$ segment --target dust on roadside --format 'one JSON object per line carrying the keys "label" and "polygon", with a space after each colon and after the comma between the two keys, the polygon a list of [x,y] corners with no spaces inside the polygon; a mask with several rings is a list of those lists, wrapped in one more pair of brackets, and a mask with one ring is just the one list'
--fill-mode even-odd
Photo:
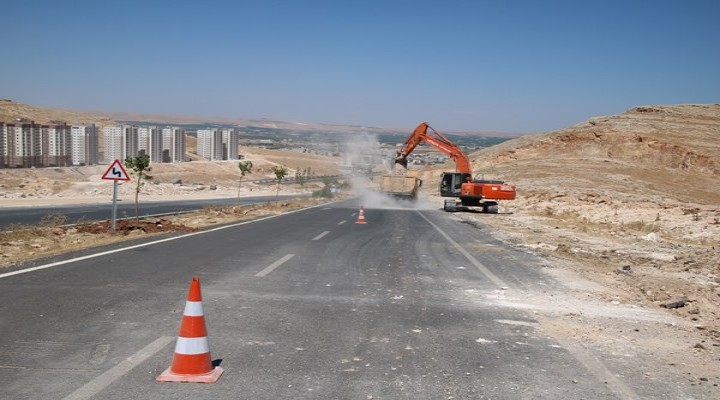
{"label": "dust on roadside", "polygon": [[[642,379],[661,379],[660,375],[675,372],[685,376],[689,385],[720,386],[720,255],[718,242],[720,227],[716,222],[720,213],[712,207],[689,208],[685,205],[654,204],[650,202],[624,202],[623,206],[609,205],[599,197],[592,197],[590,202],[582,193],[567,196],[526,190],[524,198],[512,203],[504,203],[499,214],[457,213],[461,220],[478,220],[493,228],[495,236],[513,245],[538,255],[545,261],[542,269],[566,287],[565,292],[524,294],[534,298],[530,303],[549,305],[552,310],[533,311],[541,329],[553,337],[581,343],[583,347],[611,356],[618,363],[631,363],[634,357],[649,357],[662,367],[645,373]],[[525,300],[512,306],[522,307],[529,302]]]}

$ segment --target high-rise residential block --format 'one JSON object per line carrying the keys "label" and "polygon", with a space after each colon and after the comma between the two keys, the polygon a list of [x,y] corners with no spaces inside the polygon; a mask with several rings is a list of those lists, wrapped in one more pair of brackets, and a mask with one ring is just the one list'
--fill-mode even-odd
{"label": "high-rise residential block", "polygon": [[162,161],[165,162],[173,162],[172,163],[185,161],[186,144],[185,137],[185,131],[178,127],[169,126],[162,129],[162,136],[163,146],[162,144],[163,152]]}
{"label": "high-rise residential block", "polygon": [[159,163],[163,162],[162,153],[163,155],[163,141],[162,132],[155,126],[142,126],[137,128],[138,134],[138,154],[146,154],[149,156],[152,163]]}
{"label": "high-rise residential block", "polygon": [[139,155],[139,148],[138,127],[130,125],[123,125],[119,126],[109,126],[103,128],[103,134],[105,143],[104,160],[107,163],[111,163],[115,160],[123,161],[126,157],[135,157]]}
{"label": "high-rise residential block", "polygon": [[1,123],[0,138],[0,167],[14,168],[19,167],[32,167],[65,166],[71,165],[70,127],[65,124],[37,124],[31,121],[18,121],[14,123]]}
{"label": "high-rise residential block", "polygon": [[222,132],[214,128],[212,129],[203,129],[197,131],[197,154],[205,159],[210,161],[223,159],[223,139]]}
{"label": "high-rise residential block", "polygon": [[221,130],[223,146],[223,155],[222,159],[227,160],[238,160],[238,154],[239,136],[237,130],[233,128],[229,129],[223,129]]}
{"label": "high-rise residential block", "polygon": [[41,166],[51,166],[62,167],[72,165],[71,156],[72,151],[71,138],[71,126],[64,124],[56,125],[41,125]]}
{"label": "high-rise residential block", "polygon": [[72,165],[94,165],[98,163],[98,134],[97,127],[93,124],[91,125],[87,125],[71,126],[71,145]]}

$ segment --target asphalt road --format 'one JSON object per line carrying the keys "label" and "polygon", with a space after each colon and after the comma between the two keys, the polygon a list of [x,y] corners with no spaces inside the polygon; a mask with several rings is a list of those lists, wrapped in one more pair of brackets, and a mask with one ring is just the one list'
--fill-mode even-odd
{"label": "asphalt road", "polygon": [[[112,215],[112,201],[98,204],[70,205],[26,207],[6,207],[0,208],[0,230],[14,224],[27,225],[37,225],[45,216],[64,215],[68,224],[72,224],[82,221],[91,221],[111,219]],[[165,214],[197,210],[210,206],[248,205],[298,197],[299,196],[280,195],[282,196],[260,196],[232,198],[205,199],[152,202],[147,202],[140,199],[138,206],[139,215],[144,216]],[[135,202],[117,202],[117,218],[135,217]]]}
{"label": "asphalt road", "polygon": [[[689,398],[670,382],[650,385],[629,378],[643,373],[641,367],[604,374],[614,366],[538,332],[532,314],[489,301],[476,301],[464,295],[470,290],[491,295],[501,292],[519,293],[540,286],[549,291],[560,288],[539,271],[537,258],[492,239],[485,226],[462,223],[441,210],[365,210],[367,225],[357,224],[357,203],[343,202],[127,249],[112,247],[104,254],[15,275],[0,275],[0,397],[11,399],[462,399],[558,399]],[[211,352],[226,371],[216,384],[157,383],[154,379],[170,365],[191,277],[200,276]]]}

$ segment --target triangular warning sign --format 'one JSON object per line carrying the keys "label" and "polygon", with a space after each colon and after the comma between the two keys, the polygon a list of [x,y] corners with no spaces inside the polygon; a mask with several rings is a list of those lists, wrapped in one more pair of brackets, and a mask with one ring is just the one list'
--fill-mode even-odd
{"label": "triangular warning sign", "polygon": [[125,169],[119,160],[115,160],[101,178],[104,180],[116,180],[129,181],[130,178]]}

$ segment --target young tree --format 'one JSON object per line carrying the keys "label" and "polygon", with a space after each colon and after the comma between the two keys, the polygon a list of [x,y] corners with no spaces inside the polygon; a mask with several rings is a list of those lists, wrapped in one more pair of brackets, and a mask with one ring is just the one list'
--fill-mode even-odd
{"label": "young tree", "polygon": [[124,161],[125,167],[131,169],[131,173],[137,176],[137,183],[135,193],[135,202],[136,220],[139,219],[139,204],[138,200],[143,178],[148,178],[147,172],[151,171],[149,154],[142,154],[136,157],[132,157],[128,156]]}
{"label": "young tree", "polygon": [[238,183],[238,199],[240,196],[240,187],[242,180],[242,179],[247,174],[252,172],[253,163],[250,161],[242,161],[238,163],[239,170],[240,168],[241,177]]}
{"label": "young tree", "polygon": [[282,181],[288,173],[288,169],[283,166],[274,166],[272,169],[276,177],[277,183],[276,197],[279,196],[279,192],[281,183]]}

